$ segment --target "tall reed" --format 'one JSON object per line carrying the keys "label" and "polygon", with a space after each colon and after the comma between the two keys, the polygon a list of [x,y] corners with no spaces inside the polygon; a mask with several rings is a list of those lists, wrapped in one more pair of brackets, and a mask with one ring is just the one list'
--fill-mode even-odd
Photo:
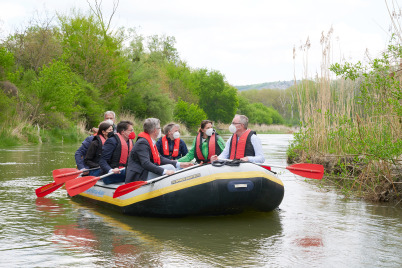
{"label": "tall reed", "polygon": [[[401,179],[402,149],[402,102],[400,65],[395,63],[401,59],[401,45],[392,46],[377,59],[373,59],[369,67],[363,67],[359,64],[353,65],[348,63],[340,64],[331,64],[331,36],[333,32],[332,28],[326,35],[322,34],[321,40],[322,56],[321,73],[312,81],[305,77],[302,82],[297,88],[297,96],[302,126],[289,150],[289,160],[321,162],[325,164],[328,172],[336,173],[338,178],[346,178],[352,181],[349,186],[365,193],[370,192],[373,199],[382,199],[376,194],[388,187],[387,191],[396,190],[394,182]],[[331,80],[331,70],[344,77],[337,80]],[[303,46],[308,51],[309,41]],[[391,183],[384,187],[384,183]]]}

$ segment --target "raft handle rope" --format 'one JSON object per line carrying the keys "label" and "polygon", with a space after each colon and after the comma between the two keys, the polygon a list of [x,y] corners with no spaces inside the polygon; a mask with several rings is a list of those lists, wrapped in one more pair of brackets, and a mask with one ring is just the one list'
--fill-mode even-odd
{"label": "raft handle rope", "polygon": [[[238,166],[242,163],[250,163],[258,165],[260,164],[250,162],[248,161],[244,161],[237,159],[233,159],[235,160],[217,160],[212,162],[211,164],[216,167],[221,167],[225,165],[230,166]],[[266,168],[266,170],[267,170],[274,174],[276,174],[278,173]]]}

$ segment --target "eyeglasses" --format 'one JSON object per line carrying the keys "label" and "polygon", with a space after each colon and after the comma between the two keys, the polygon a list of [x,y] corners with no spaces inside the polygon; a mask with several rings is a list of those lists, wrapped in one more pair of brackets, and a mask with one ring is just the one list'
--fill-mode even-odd
{"label": "eyeglasses", "polygon": [[238,123],[232,122],[232,124],[236,125],[237,124],[241,124],[243,123]]}

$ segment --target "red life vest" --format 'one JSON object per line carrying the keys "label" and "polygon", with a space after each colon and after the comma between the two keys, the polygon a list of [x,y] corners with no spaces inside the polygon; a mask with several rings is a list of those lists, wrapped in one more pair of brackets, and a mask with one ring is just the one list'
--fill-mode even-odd
{"label": "red life vest", "polygon": [[[197,160],[201,161],[205,161],[205,158],[203,154],[202,153],[202,134],[203,133],[199,132],[196,138],[196,149],[195,147],[196,152]],[[216,136],[214,132],[213,135],[209,137],[208,150],[208,155],[207,160],[209,163],[211,156],[215,155],[216,151]]]}
{"label": "red life vest", "polygon": [[101,139],[102,144],[103,146],[106,140],[103,135],[102,135],[97,136]]}
{"label": "red life vest", "polygon": [[[162,137],[162,142],[163,154],[166,156],[170,156],[169,148],[169,144],[167,139],[167,135],[166,135]],[[172,154],[172,158],[176,158],[178,156],[179,152],[180,143],[180,139],[175,139],[174,142],[174,146]]]}
{"label": "red life vest", "polygon": [[235,159],[239,159],[244,157],[245,155],[246,145],[248,137],[251,131],[249,128],[248,130],[240,136],[239,140],[237,140],[237,135],[235,134],[233,134],[231,141],[230,155],[230,159],[232,160]]}
{"label": "red life vest", "polygon": [[[122,135],[118,133],[114,134],[119,138],[121,146],[121,150],[119,164],[125,165],[127,162],[128,157],[133,147],[133,143],[129,140],[129,146],[128,148],[126,140],[122,137]],[[118,167],[121,168],[125,166],[123,166]]]}
{"label": "red life vest", "polygon": [[145,138],[148,142],[150,146],[152,154],[152,157],[153,163],[160,165],[160,158],[159,153],[157,149],[156,145],[154,145],[152,140],[149,134],[144,132],[142,132],[138,134],[138,137]]}

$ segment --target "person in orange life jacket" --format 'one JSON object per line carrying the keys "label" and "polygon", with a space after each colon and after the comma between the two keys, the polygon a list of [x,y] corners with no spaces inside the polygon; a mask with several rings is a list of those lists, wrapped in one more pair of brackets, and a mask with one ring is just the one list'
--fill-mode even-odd
{"label": "person in orange life jacket", "polygon": [[171,160],[175,160],[179,159],[188,153],[187,147],[184,141],[180,137],[180,125],[173,123],[168,123],[163,129],[165,136],[161,137],[156,143],[157,148],[160,154],[161,155]]}
{"label": "person in orange life jacket", "polygon": [[[95,134],[89,136],[83,141],[81,146],[79,147],[75,153],[75,159],[77,167],[80,170],[88,169],[90,168],[86,165],[84,160],[87,153],[89,147],[95,136],[98,131],[98,128],[92,128],[92,130]],[[109,122],[113,126],[113,130],[116,134],[115,117],[115,113],[112,111],[108,111],[104,113],[104,120]]]}
{"label": "person in orange life jacket", "polygon": [[108,138],[103,146],[101,158],[99,163],[104,174],[107,173],[115,173],[112,175],[104,178],[103,181],[106,184],[124,182],[126,170],[119,171],[119,168],[126,167],[128,157],[133,147],[132,139],[136,138],[133,128],[133,123],[130,121],[120,121],[117,126],[117,132],[115,135],[114,133]]}
{"label": "person in orange life jacket", "polygon": [[104,144],[108,138],[108,133],[113,132],[113,125],[108,121],[103,121],[99,126],[97,134],[94,138],[89,147],[84,160],[85,165],[89,167],[91,169],[99,167],[99,169],[89,171],[89,175],[92,176],[98,176],[101,174],[101,170],[99,165],[99,161],[101,157],[102,153],[102,149]]}
{"label": "person in orange life jacket", "polygon": [[148,180],[163,175],[172,175],[177,169],[184,168],[194,165],[191,163],[179,163],[174,160],[170,160],[160,155],[155,144],[155,140],[161,135],[160,124],[160,120],[156,118],[149,118],[144,121],[143,128],[144,131],[138,134],[138,137],[133,149],[128,160],[127,173],[125,182],[127,183],[140,180]]}
{"label": "person in orange life jacket", "polygon": [[229,127],[229,131],[233,133],[232,137],[227,140],[226,146],[222,153],[219,156],[215,155],[211,158],[211,161],[214,161],[218,159],[239,159],[243,161],[247,161],[255,163],[264,163],[265,159],[260,139],[257,137],[256,133],[248,128],[248,118],[244,115],[235,115],[231,125]]}
{"label": "person in orange life jacket", "polygon": [[197,136],[194,140],[192,147],[186,155],[178,160],[180,162],[187,162],[191,161],[195,158],[197,163],[206,162],[210,162],[210,158],[214,155],[219,154],[223,151],[225,147],[225,143],[223,139],[215,132],[212,125],[212,121],[208,120],[202,120],[199,131]]}

